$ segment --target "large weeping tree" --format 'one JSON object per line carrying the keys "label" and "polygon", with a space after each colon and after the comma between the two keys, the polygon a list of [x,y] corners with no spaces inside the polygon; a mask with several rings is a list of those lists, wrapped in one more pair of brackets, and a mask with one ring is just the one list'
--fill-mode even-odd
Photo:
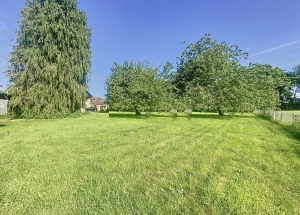
{"label": "large weeping tree", "polygon": [[57,116],[64,116],[70,113],[78,111],[81,108],[86,95],[87,83],[90,74],[91,60],[91,48],[90,43],[91,31],[87,26],[87,19],[85,13],[77,8],[77,0],[27,0],[25,7],[21,12],[22,19],[20,22],[20,28],[16,33],[16,43],[11,53],[9,62],[10,66],[6,73],[10,80],[10,85],[8,91],[11,97],[10,104],[10,110],[13,115],[20,117],[49,118]]}

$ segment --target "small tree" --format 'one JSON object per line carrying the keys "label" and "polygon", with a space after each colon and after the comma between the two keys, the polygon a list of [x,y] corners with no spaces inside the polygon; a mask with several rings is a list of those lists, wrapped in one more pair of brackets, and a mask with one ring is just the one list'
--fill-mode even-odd
{"label": "small tree", "polygon": [[241,98],[241,93],[239,90],[239,75],[238,71],[240,67],[239,59],[247,57],[247,53],[242,52],[237,46],[229,46],[225,43],[218,44],[217,42],[212,40],[209,34],[207,34],[195,44],[191,44],[184,50],[177,68],[177,73],[174,84],[179,90],[179,96],[188,104],[195,107],[200,106],[199,108],[209,110],[217,110],[221,117],[227,111],[235,111],[237,102]]}
{"label": "small tree", "polygon": [[16,33],[16,44],[13,48],[9,61],[10,65],[9,69],[6,73],[10,79],[11,84],[8,89],[8,92],[11,96],[10,104],[12,113],[20,117],[48,118],[59,114],[64,116],[69,113],[79,110],[81,107],[86,95],[87,83],[90,72],[91,60],[91,49],[90,45],[91,31],[87,27],[87,20],[84,12],[80,11],[77,7],[77,0],[27,0],[25,8],[21,11],[22,19],[20,23],[20,28]]}
{"label": "small tree", "polygon": [[159,73],[159,69],[151,67],[148,63],[134,63],[125,61],[123,65],[115,63],[111,70],[112,72],[108,78],[107,78],[105,87],[107,91],[107,95],[106,96],[111,110],[122,110],[135,111],[136,115],[139,115],[143,112],[163,111],[170,108],[171,93],[170,86],[167,82],[166,76],[167,72]]}

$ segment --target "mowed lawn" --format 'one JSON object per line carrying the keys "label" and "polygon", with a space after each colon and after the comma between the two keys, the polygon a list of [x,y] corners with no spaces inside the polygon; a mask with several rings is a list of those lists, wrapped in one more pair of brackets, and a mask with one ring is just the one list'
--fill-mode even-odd
{"label": "mowed lawn", "polygon": [[243,115],[220,117],[214,114],[193,114],[193,117],[136,117],[130,114],[110,114],[90,113],[78,118],[71,118],[48,120],[10,120],[0,119],[0,214],[206,214],[300,214],[300,137],[283,126],[252,115]]}

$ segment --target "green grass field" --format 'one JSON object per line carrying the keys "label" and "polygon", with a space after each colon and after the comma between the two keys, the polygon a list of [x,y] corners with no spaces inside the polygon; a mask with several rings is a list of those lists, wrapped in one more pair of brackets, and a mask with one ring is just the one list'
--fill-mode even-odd
{"label": "green grass field", "polygon": [[128,113],[123,114],[115,113],[109,114],[89,113],[81,117],[50,120],[14,120],[0,119],[0,214],[151,214],[300,214],[300,139],[298,134],[284,126],[253,115],[244,115],[220,117],[214,114],[195,114],[191,117],[168,117],[164,116],[138,117]]}

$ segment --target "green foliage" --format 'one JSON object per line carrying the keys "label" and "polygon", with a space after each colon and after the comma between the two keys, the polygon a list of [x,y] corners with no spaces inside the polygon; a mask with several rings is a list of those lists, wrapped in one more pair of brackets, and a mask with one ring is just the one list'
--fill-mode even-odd
{"label": "green foliage", "polygon": [[179,62],[176,77],[172,83],[177,87],[179,98],[186,107],[196,110],[203,110],[218,111],[219,115],[224,115],[225,112],[243,112],[252,111],[256,108],[271,109],[275,109],[279,104],[279,100],[278,87],[284,87],[286,75],[280,69],[265,65],[251,65],[248,67],[241,66],[239,62],[241,58],[246,58],[248,54],[239,50],[237,45],[229,46],[224,42],[220,44],[215,41],[207,34],[196,43],[188,45],[183,52]]}
{"label": "green foliage", "polygon": [[195,44],[191,44],[186,47],[181,56],[176,78],[174,83],[179,90],[179,94],[181,97],[190,108],[197,108],[209,110],[217,110],[221,116],[225,114],[223,112],[234,111],[238,100],[241,95],[239,91],[239,73],[237,72],[239,68],[239,58],[247,57],[247,53],[240,51],[237,46],[229,46],[225,43],[219,44],[211,39],[210,35],[207,34]]}
{"label": "green foliage", "polygon": [[151,67],[148,63],[134,63],[125,61],[123,65],[115,63],[111,70],[112,72],[106,81],[106,85],[107,95],[106,95],[110,110],[127,110],[134,111],[138,116],[143,112],[164,111],[170,109],[172,96],[171,86],[169,83],[168,74],[171,67],[168,63],[160,73],[158,68]]}
{"label": "green foliage", "polygon": [[244,101],[250,110],[258,109],[267,110],[273,110],[278,109],[283,102],[286,102],[286,98],[290,95],[290,81],[284,71],[278,68],[274,68],[269,65],[256,64],[252,65],[250,64],[249,66],[242,69],[243,74],[242,74],[245,92],[244,95]]}
{"label": "green foliage", "polygon": [[291,101],[296,102],[297,102],[297,93],[300,93],[300,64],[296,66],[288,73],[288,77],[290,77],[292,86],[293,86],[292,92],[293,100]]}
{"label": "green foliage", "polygon": [[10,57],[10,68],[6,72],[10,79],[11,83],[7,91],[11,97],[10,104],[11,115],[12,114],[18,117],[47,118],[52,118],[56,116],[65,116],[80,109],[86,96],[87,82],[90,74],[91,58],[91,49],[90,44],[91,30],[87,28],[87,20],[84,12],[77,9],[77,0],[37,0],[33,1],[26,1],[26,7],[21,11],[22,19],[20,23],[20,28],[16,33],[17,40]]}

